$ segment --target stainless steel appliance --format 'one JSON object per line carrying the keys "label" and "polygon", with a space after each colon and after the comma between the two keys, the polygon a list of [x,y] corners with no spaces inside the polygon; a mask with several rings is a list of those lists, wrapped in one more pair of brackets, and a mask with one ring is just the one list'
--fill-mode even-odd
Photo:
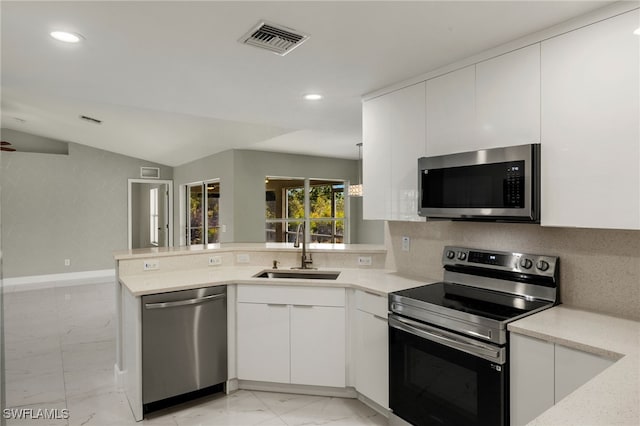
{"label": "stainless steel appliance", "polygon": [[418,160],[419,214],[428,218],[463,220],[485,220],[527,222],[540,223],[540,144],[524,145],[429,157],[423,157]]}
{"label": "stainless steel appliance", "polygon": [[142,391],[143,405],[146,412],[215,391],[221,390],[227,379],[227,313],[226,286],[212,287],[142,296]]}
{"label": "stainless steel appliance", "polygon": [[441,282],[396,292],[389,294],[389,402],[395,424],[431,425],[500,426],[508,425],[508,348],[507,323],[550,307],[558,302],[558,280],[559,262],[558,257],[494,251],[448,246],[443,251],[444,278]]}

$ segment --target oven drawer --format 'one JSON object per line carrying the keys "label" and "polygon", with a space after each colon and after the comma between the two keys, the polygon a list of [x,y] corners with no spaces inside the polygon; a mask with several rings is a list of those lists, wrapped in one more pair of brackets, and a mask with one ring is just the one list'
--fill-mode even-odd
{"label": "oven drawer", "polygon": [[379,295],[365,290],[357,290],[355,295],[356,299],[356,309],[381,317],[386,318],[388,310],[388,296]]}

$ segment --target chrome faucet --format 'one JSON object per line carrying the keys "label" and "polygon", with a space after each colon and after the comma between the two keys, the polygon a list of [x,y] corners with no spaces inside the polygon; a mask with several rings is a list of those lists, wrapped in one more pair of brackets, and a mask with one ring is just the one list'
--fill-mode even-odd
{"label": "chrome faucet", "polygon": [[316,269],[311,266],[313,262],[311,254],[310,252],[307,257],[306,246],[306,241],[305,222],[300,222],[297,228],[296,235],[294,245],[295,249],[300,247],[300,235],[302,235],[302,245],[301,262],[301,266],[292,268],[293,269]]}

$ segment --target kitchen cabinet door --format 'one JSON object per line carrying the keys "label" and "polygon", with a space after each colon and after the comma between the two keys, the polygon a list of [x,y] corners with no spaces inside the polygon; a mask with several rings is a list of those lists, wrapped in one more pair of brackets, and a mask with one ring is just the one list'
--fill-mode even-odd
{"label": "kitchen cabinet door", "polygon": [[613,361],[599,356],[559,345],[555,345],[555,401],[556,403],[613,364]]}
{"label": "kitchen cabinet door", "polygon": [[388,219],[403,221],[425,221],[417,214],[418,208],[418,190],[417,183],[418,179],[417,162],[419,157],[425,156],[425,127],[426,123],[425,106],[425,83],[423,82],[396,91],[388,95],[392,107],[391,120],[391,136],[389,140],[391,155],[391,212]]}
{"label": "kitchen cabinet door", "polygon": [[356,309],[355,313],[356,329],[355,355],[356,385],[357,391],[386,409],[389,403],[388,398],[389,378],[388,367],[388,324],[386,318]]}
{"label": "kitchen cabinet door", "polygon": [[339,387],[344,388],[346,384],[346,352],[345,307],[337,307],[294,305],[291,310],[291,384],[297,384]]}
{"label": "kitchen cabinet door", "polygon": [[363,110],[363,219],[396,220],[421,220],[417,213],[418,203],[417,180],[417,159],[425,154],[425,83],[419,83],[364,102]]}
{"label": "kitchen cabinet door", "polygon": [[390,165],[391,151],[391,116],[392,104],[388,95],[368,100],[363,103],[363,144],[362,148],[363,160],[363,219],[368,220],[385,220],[389,218],[391,213],[391,169]]}
{"label": "kitchen cabinet door", "polygon": [[426,155],[431,156],[462,152],[479,149],[478,142],[474,135],[475,129],[475,64],[426,81]]}
{"label": "kitchen cabinet door", "polygon": [[475,136],[479,149],[484,149],[527,144],[540,142],[540,44],[535,44],[476,64],[476,105]]}
{"label": "kitchen cabinet door", "polygon": [[510,333],[510,426],[518,426],[525,425],[542,413],[554,405],[554,344],[537,339]]}
{"label": "kitchen cabinet door", "polygon": [[541,225],[596,228],[640,229],[640,77],[640,37],[633,34],[640,21],[640,12],[635,10],[593,24],[542,42],[541,53],[542,101]]}
{"label": "kitchen cabinet door", "polygon": [[237,303],[237,360],[238,378],[245,380],[285,383],[290,383],[289,309],[288,305],[248,303]]}

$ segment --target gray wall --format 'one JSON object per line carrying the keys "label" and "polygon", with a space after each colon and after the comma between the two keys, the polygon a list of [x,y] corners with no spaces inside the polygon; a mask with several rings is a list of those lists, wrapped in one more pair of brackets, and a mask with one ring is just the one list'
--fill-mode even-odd
{"label": "gray wall", "polygon": [[[221,242],[265,242],[265,187],[264,180],[266,176],[273,176],[349,180],[353,182],[357,181],[357,163],[353,160],[246,150],[231,150],[174,168],[175,200],[180,203],[179,187],[187,183],[216,178],[220,178],[220,222],[227,226],[227,232],[221,234]],[[383,222],[363,222],[361,212],[361,200],[356,199],[351,208],[351,242],[375,243],[380,244],[384,241]],[[179,241],[180,224],[176,223],[175,242]],[[179,211],[179,203],[174,210]]]}
{"label": "gray wall", "polygon": [[[1,414],[5,408],[6,401],[5,392],[5,360],[4,355],[5,351],[4,346],[4,305],[3,296],[4,290],[3,275],[2,226],[2,205],[0,202],[0,426],[6,426],[6,421]],[[3,155],[0,151],[0,175],[2,172],[2,162],[1,160]],[[0,199],[2,194],[2,180],[0,180]]]}
{"label": "gray wall", "polygon": [[[127,179],[140,177],[140,166],[161,167],[161,179],[172,179],[172,168],[76,144],[69,143],[69,155],[58,155],[16,152],[2,155],[0,175],[2,184],[1,198],[2,214],[3,271],[5,278],[14,277],[107,269],[115,267],[111,252],[127,248]],[[71,259],[71,266],[64,267],[64,259]]]}

